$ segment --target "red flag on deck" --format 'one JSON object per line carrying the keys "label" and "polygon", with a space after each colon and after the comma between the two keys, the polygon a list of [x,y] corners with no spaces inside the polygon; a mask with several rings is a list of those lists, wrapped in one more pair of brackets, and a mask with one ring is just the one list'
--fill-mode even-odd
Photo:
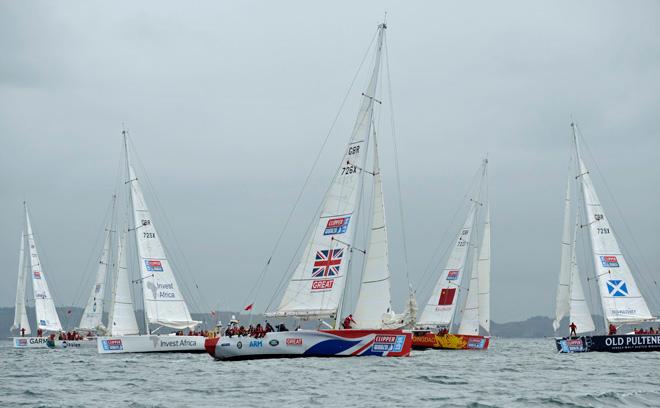
{"label": "red flag on deck", "polygon": [[243,309],[246,311],[251,311],[253,308],[253,303],[250,304]]}

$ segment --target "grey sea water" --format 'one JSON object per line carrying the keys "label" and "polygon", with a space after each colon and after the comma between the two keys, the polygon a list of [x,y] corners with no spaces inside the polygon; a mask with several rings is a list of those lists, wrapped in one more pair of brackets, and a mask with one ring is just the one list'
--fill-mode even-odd
{"label": "grey sea water", "polygon": [[5,407],[23,406],[56,407],[198,407],[219,406],[242,407],[316,406],[339,407],[423,407],[461,406],[476,407],[622,407],[660,407],[660,353],[590,353],[571,355],[557,354],[551,339],[523,340],[494,339],[489,351],[432,351],[414,352],[410,358],[371,358],[321,359],[317,358],[231,362],[216,362],[207,355],[167,354],[97,355],[95,350],[14,350],[8,341],[0,344],[0,406]]}

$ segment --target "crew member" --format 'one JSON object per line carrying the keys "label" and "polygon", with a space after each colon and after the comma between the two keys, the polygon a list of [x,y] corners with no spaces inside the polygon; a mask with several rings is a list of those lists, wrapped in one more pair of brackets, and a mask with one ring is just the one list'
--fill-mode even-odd
{"label": "crew member", "polygon": [[570,337],[577,336],[576,330],[577,328],[576,324],[574,322],[570,322],[572,323],[569,325],[571,331],[570,332]]}
{"label": "crew member", "polygon": [[617,334],[617,330],[616,326],[610,323],[609,328],[609,335],[615,335]]}
{"label": "crew member", "polygon": [[21,333],[21,337],[25,337],[25,331],[26,331],[24,327],[23,328],[22,327],[20,331]]}
{"label": "crew member", "polygon": [[354,323],[356,323],[352,316],[352,314],[350,314],[344,319],[343,324],[343,328],[346,329],[350,329],[352,328],[351,324]]}

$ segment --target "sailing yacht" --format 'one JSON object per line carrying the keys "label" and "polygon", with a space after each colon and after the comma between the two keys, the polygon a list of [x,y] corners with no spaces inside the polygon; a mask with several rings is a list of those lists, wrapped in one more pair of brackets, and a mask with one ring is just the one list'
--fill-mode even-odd
{"label": "sailing yacht", "polygon": [[[489,347],[490,337],[480,335],[480,326],[486,334],[490,331],[489,291],[490,281],[490,215],[488,203],[470,199],[470,206],[467,217],[456,239],[445,267],[441,272],[431,295],[415,327],[412,345],[414,349],[472,349],[483,350]],[[463,297],[464,303],[459,327],[455,332],[454,328],[460,295],[462,289],[467,291],[467,295]],[[481,243],[477,245],[477,228],[481,207],[485,207]],[[464,275],[468,275],[466,266],[470,252],[472,257],[469,280],[466,288],[462,284]],[[480,191],[486,180],[488,159],[485,159],[482,165]]]}
{"label": "sailing yacht", "polygon": [[[373,69],[367,89],[362,95],[362,101],[354,127],[339,168],[325,197],[320,214],[299,262],[290,279],[278,308],[265,316],[280,318],[318,319],[330,329],[324,330],[271,331],[259,338],[227,335],[207,340],[205,346],[210,355],[220,360],[290,357],[328,356],[362,356],[369,355],[393,357],[410,355],[411,334],[398,328],[404,325],[403,317],[393,314],[390,299],[390,275],[387,256],[387,237],[381,180],[373,122],[375,98],[386,24],[378,25],[376,52]],[[353,318],[355,328],[341,329],[342,309],[353,251],[364,252],[366,259],[357,306]],[[372,182],[371,236],[365,252],[355,246],[361,198],[365,176]],[[373,171],[366,171],[366,159],[373,132],[374,156]],[[334,319],[334,325],[324,322],[327,318]]]}
{"label": "sailing yacht", "polygon": [[[204,352],[204,336],[177,336],[170,334],[155,334],[156,330],[164,327],[179,330],[195,328],[200,322],[192,319],[186,302],[174,276],[173,268],[167,256],[165,249],[157,232],[141,188],[139,180],[131,163],[127,139],[127,131],[122,131],[128,179],[127,182],[130,214],[126,233],[134,233],[137,248],[141,287],[143,296],[145,326],[148,333],[140,335],[137,329],[131,296],[126,263],[126,234],[121,234],[119,246],[119,259],[115,273],[108,328],[111,336],[97,337],[97,351],[103,354],[114,353],[161,352]],[[150,331],[150,325],[158,326],[154,331]]]}
{"label": "sailing yacht", "polygon": [[[82,338],[78,340],[58,339],[60,338],[48,339],[47,346],[54,349],[70,349],[89,348],[96,347],[96,334],[103,334],[107,331],[102,321],[103,317],[106,277],[110,267],[110,257],[113,222],[111,218],[110,224],[105,229],[105,240],[98,261],[98,266],[95,275],[95,281],[90,294],[79,324],[75,331],[82,334]],[[114,212],[116,196],[113,196],[113,209],[112,213],[114,219]]]}
{"label": "sailing yacht", "polygon": [[[62,328],[58,314],[46,280],[46,275],[40,260],[38,253],[27,206],[24,201],[25,223],[25,228],[21,236],[17,285],[14,323],[11,329],[17,331],[19,336],[13,338],[13,347],[18,348],[47,348],[48,334],[60,332]],[[30,336],[32,332],[28,319],[26,309],[26,290],[28,273],[31,278],[36,316],[37,330],[42,336]],[[28,250],[24,251],[26,242]]]}
{"label": "sailing yacht", "polygon": [[[565,201],[560,270],[556,301],[556,317],[553,325],[555,330],[559,329],[563,318],[568,314],[569,320],[576,330],[574,336],[556,338],[555,343],[558,351],[563,353],[596,351],[613,352],[644,351],[660,351],[660,334],[646,334],[642,335],[631,333],[620,335],[616,334],[622,327],[637,324],[657,322],[657,318],[652,315],[644,298],[634,278],[630,266],[621,250],[613,228],[598,197],[589,172],[582,157],[577,125],[571,124],[575,154],[575,170],[570,169]],[[594,265],[595,277],[589,279],[597,282],[600,298],[606,335],[582,335],[596,330],[583,290],[576,257],[577,231],[587,227],[590,239],[592,258]],[[572,180],[576,180],[582,192],[582,198],[577,206],[575,222],[571,224],[571,188]],[[580,216],[580,206],[584,212]],[[573,235],[570,228],[574,228]]]}

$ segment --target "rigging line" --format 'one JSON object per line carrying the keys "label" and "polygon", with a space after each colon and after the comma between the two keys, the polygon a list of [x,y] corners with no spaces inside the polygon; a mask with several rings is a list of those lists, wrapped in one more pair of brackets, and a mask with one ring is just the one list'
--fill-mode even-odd
{"label": "rigging line", "polygon": [[396,131],[392,93],[391,79],[389,63],[389,56],[387,34],[384,32],[385,56],[385,62],[387,77],[387,84],[390,112],[391,132],[393,141],[395,170],[398,199],[403,247],[404,259],[404,270],[409,288],[412,284],[409,272],[408,260],[407,237],[405,227],[405,223],[403,201],[401,189],[400,170],[398,157],[399,155],[396,135]]}
{"label": "rigging line", "polygon": [[347,101],[360,72],[378,34],[378,29],[373,36],[369,45],[354,75],[347,91],[345,95],[326,135],[307,175],[294,203],[287,217],[274,246],[270,253],[269,257],[252,289],[249,293],[249,297],[260,291],[263,279],[273,257],[276,252],[296,210],[305,191],[313,173],[332,133]]}
{"label": "rigging line", "polygon": [[[454,245],[455,242],[453,238],[450,243],[445,242],[448,237],[456,228],[456,219],[459,213],[463,210],[466,199],[469,197],[471,191],[475,188],[476,180],[479,176],[481,172],[481,166],[478,167],[472,178],[465,193],[461,198],[457,205],[456,210],[451,217],[449,225],[440,239],[424,271],[420,280],[421,284],[419,288],[426,287],[432,277],[432,269],[438,267],[438,265]],[[436,260],[437,255],[440,254],[440,259]],[[444,246],[444,250],[441,254],[440,251]]]}

